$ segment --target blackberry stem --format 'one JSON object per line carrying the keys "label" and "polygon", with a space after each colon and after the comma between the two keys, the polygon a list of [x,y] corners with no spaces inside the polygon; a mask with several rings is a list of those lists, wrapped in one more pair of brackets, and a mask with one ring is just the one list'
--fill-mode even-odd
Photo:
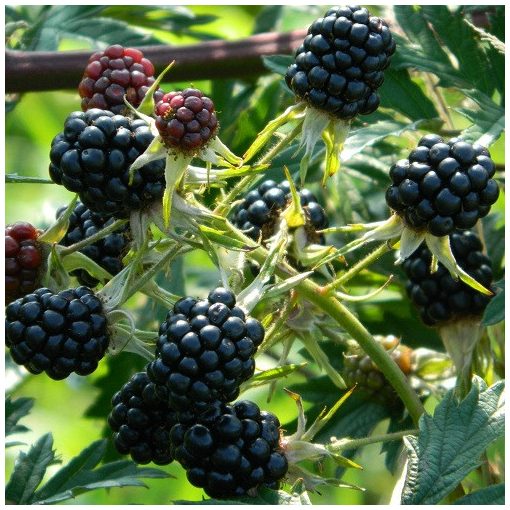
{"label": "blackberry stem", "polygon": [[87,246],[96,242],[104,238],[113,232],[117,230],[126,224],[128,220],[122,220],[118,219],[109,226],[104,228],[95,234],[80,241],[70,246],[61,249],[59,254],[63,257],[72,253],[79,251]]}
{"label": "blackberry stem", "polygon": [[399,440],[408,435],[419,435],[419,429],[411,429],[387,434],[375,435],[369,437],[347,440],[341,440],[336,443],[331,443],[330,448],[335,451],[351,450],[371,444],[382,442],[387,442]]}
{"label": "blackberry stem", "polygon": [[[295,287],[296,291],[327,314],[341,326],[360,346],[373,361],[395,390],[403,402],[416,425],[420,417],[425,411],[419,397],[409,384],[406,377],[397,364],[388,353],[373,337],[353,313],[333,296],[325,296],[322,287],[310,280],[304,280]],[[281,263],[275,269],[275,274],[283,278],[287,278],[298,274],[295,269],[285,263]],[[247,254],[261,265],[268,258],[268,251],[262,246]],[[236,229],[232,228],[230,233],[244,242],[249,243],[250,239]]]}
{"label": "blackberry stem", "polygon": [[[242,178],[224,198],[218,206],[213,210],[214,214],[225,214],[231,208],[232,204],[238,195],[263,176],[261,175],[249,175]],[[300,121],[293,130],[285,136],[257,162],[257,165],[262,165],[271,162],[273,158],[277,156],[281,150],[287,146],[300,132],[302,128],[302,124]]]}
{"label": "blackberry stem", "polygon": [[328,294],[351,279],[360,272],[380,258],[380,257],[393,249],[394,241],[389,241],[382,244],[368,255],[359,261],[341,276],[323,287],[323,293]]}

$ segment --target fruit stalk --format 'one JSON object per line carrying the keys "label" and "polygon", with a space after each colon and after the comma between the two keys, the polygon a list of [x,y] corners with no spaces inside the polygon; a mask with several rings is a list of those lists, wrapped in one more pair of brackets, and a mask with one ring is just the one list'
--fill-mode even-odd
{"label": "fruit stalk", "polygon": [[351,279],[361,271],[376,261],[383,255],[392,250],[393,242],[389,241],[382,244],[368,255],[359,261],[341,276],[323,287],[323,292],[327,294]]}
{"label": "fruit stalk", "polygon": [[387,442],[399,440],[408,435],[417,435],[420,431],[417,429],[411,429],[387,434],[375,435],[368,437],[353,439],[347,439],[339,441],[330,445],[330,449],[336,452],[340,451],[353,450],[371,444],[382,442]]}
{"label": "fruit stalk", "polygon": [[[294,288],[300,294],[334,319],[361,347],[377,366],[398,394],[416,425],[420,417],[424,412],[424,408],[418,396],[408,383],[407,378],[396,363],[386,351],[372,336],[353,314],[334,297],[324,295],[323,288],[310,280],[304,280]],[[275,274],[283,278],[297,275],[296,271],[287,264],[283,263],[275,268]],[[262,246],[248,254],[248,258],[252,258],[261,265],[268,256],[268,252]],[[232,235],[248,244],[251,240],[230,225]]]}

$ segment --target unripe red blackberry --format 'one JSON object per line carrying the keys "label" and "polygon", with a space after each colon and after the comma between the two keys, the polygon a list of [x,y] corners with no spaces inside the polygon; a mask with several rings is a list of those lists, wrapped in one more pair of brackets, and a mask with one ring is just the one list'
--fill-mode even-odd
{"label": "unripe red blackberry", "polygon": [[[272,180],[266,180],[255,189],[247,193],[243,200],[237,208],[232,221],[235,226],[244,231],[246,235],[257,242],[260,237],[265,240],[274,235],[281,214],[291,201],[290,187],[288,181],[284,181],[279,184]],[[324,236],[316,231],[327,227],[328,221],[324,210],[320,205],[314,195],[307,188],[298,191],[303,210],[306,216],[306,223],[305,228],[309,242],[314,243],[325,244]]]}
{"label": "unripe red blackberry", "polygon": [[[78,88],[79,93],[82,100],[81,105],[83,112],[95,108],[111,111],[116,114],[125,113],[127,109],[124,103],[124,95],[131,105],[136,108],[140,105],[149,88],[155,81],[153,64],[146,58],[140,50],[132,48],[125,48],[117,44],[108,47],[103,51],[98,51],[91,55]],[[164,93],[159,89],[155,94],[155,101],[159,100]]]}
{"label": "unripe red blackberry", "polygon": [[[129,228],[127,225],[96,242],[88,245],[79,251],[91,259],[113,276],[119,273],[123,268],[122,259],[129,249]],[[69,218],[69,227],[65,235],[58,244],[69,246],[88,238],[115,222],[114,218],[105,217],[93,212],[79,201]],[[72,273],[81,284],[93,288],[99,282],[85,270],[81,269]],[[57,218],[64,212],[65,206],[57,211]]]}
{"label": "unripe red blackberry", "polygon": [[109,344],[109,333],[107,327],[107,322],[100,299],[87,286],[55,293],[46,288],[41,288],[9,304],[6,309],[6,343],[15,362],[35,374],[45,371],[50,378],[58,380],[66,378],[73,372],[83,376],[92,373],[105,354]]}
{"label": "unripe red blackberry", "polygon": [[177,91],[165,94],[155,107],[156,121],[156,127],[165,145],[169,148],[177,149],[185,153],[194,152],[206,145],[209,140],[215,136],[218,128],[218,123],[213,102],[210,98],[205,96],[199,89],[188,88],[181,91]]}
{"label": "unripe red blackberry", "polygon": [[144,209],[162,198],[165,186],[164,169],[165,163],[164,159],[152,161],[135,172],[133,182],[129,185],[129,167],[147,148],[154,138],[149,128],[142,119],[135,120],[103,110],[92,109],[85,112],[73,112],[67,117],[63,131],[53,139],[50,154],[50,176],[53,181],[80,195],[81,202],[91,211],[104,215],[128,216],[131,211]]}
{"label": "unripe red blackberry", "polygon": [[[357,388],[364,391],[372,398],[383,404],[394,404],[400,401],[398,395],[382,373],[369,356],[362,352],[347,353],[344,359],[344,370],[343,375],[347,386],[351,387],[357,384]],[[393,335],[384,336],[375,334],[374,338],[390,355],[402,371],[406,376],[410,375],[412,368],[412,349],[399,343],[399,340]]]}
{"label": "unripe red blackberry", "polygon": [[[491,298],[477,291],[460,280],[454,280],[445,267],[440,262],[435,273],[430,272],[432,256],[426,245],[421,245],[403,264],[403,268],[408,278],[406,289],[409,297],[418,310],[424,323],[428,325],[440,325],[474,316],[481,316]],[[456,231],[450,234],[450,242],[453,254],[459,266],[487,289],[491,288],[493,275],[490,259],[482,253],[482,244],[479,238],[471,231]]]}
{"label": "unripe red blackberry", "polygon": [[222,404],[218,402],[212,404],[190,424],[179,423],[172,428],[170,435],[172,455],[185,469],[188,480],[192,485],[202,488],[210,497],[221,498],[228,498],[243,496],[248,494],[253,495],[253,491],[262,486],[277,488],[281,479],[286,475],[288,468],[288,461],[280,446],[280,424],[278,418],[270,412],[261,411],[255,403],[246,400],[230,405]]}
{"label": "unripe red blackberry", "polygon": [[220,287],[210,292],[207,300],[200,300],[190,297],[183,298],[176,303],[160,327],[156,351],[156,359],[148,365],[147,370],[150,379],[157,384],[161,397],[167,399],[171,407],[177,410],[185,410],[202,411],[214,401],[230,402],[239,396],[239,385],[253,375],[255,367],[254,354],[264,337],[264,329],[259,321],[246,315],[236,304],[234,293]]}
{"label": "unripe red blackberry", "polygon": [[494,178],[495,166],[487,149],[478,144],[473,144],[454,138],[446,142],[438,135],[430,134],[423,137],[407,159],[396,162],[390,169],[392,184],[386,191],[386,201],[389,207],[402,217],[409,227],[416,230],[425,230],[435,236],[445,236],[457,229],[468,229],[473,227],[479,219],[487,215],[499,196],[499,187]]}
{"label": "unripe red blackberry", "polygon": [[142,464],[153,462],[159,465],[165,465],[173,462],[173,457],[170,452],[170,443],[169,438],[170,430],[177,422],[177,415],[165,402],[160,400],[156,393],[154,384],[149,379],[146,372],[140,372],[133,375],[112,398],[112,404],[113,408],[108,418],[109,427],[114,431],[113,438],[114,444],[119,453],[125,455],[129,454],[135,463]]}
{"label": "unripe red blackberry", "polygon": [[37,242],[38,232],[31,224],[24,222],[18,222],[5,227],[5,290],[6,304],[35,290],[38,286],[39,282],[41,265],[43,264],[43,254],[40,244]]}
{"label": "unripe red blackberry", "polygon": [[287,84],[298,97],[306,101],[313,107],[326,112],[337,118],[350,119],[359,114],[369,114],[376,110],[379,104],[379,97],[376,92],[384,80],[384,70],[389,66],[391,57],[395,51],[396,44],[385,21],[370,14],[366,9],[356,5],[330,8],[324,15],[313,22],[301,46],[296,50],[294,63],[289,66],[285,78]]}

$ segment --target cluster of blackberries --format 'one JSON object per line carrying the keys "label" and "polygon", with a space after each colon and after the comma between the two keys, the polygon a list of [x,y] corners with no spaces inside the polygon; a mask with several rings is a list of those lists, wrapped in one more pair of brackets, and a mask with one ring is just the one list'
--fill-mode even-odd
{"label": "cluster of blackberries", "polygon": [[495,172],[495,166],[487,149],[479,144],[473,144],[454,138],[445,143],[439,135],[430,134],[423,137],[419,142],[417,148],[410,153],[408,159],[400,160],[391,167],[390,174],[392,184],[386,191],[386,201],[388,206],[401,216],[409,227],[418,230],[424,229],[436,236],[444,236],[450,234],[455,228],[468,229],[474,226],[478,220],[489,213],[491,205],[495,203],[499,195],[499,189],[496,181],[492,178]]}
{"label": "cluster of blackberries", "polygon": [[189,296],[179,300],[160,327],[156,351],[156,359],[148,365],[147,371],[152,381],[157,384],[159,392],[162,398],[169,401],[172,407],[178,410],[189,410],[202,411],[215,401],[230,402],[239,396],[239,385],[253,375],[255,367],[253,356],[264,337],[264,329],[258,320],[246,316],[242,309],[236,306],[235,294],[223,288],[218,288],[210,292],[207,300],[198,300]]}
{"label": "cluster of blackberries", "polygon": [[[122,259],[129,249],[129,227],[126,225],[116,232],[111,233],[107,236],[81,249],[80,252],[87,256],[112,275],[118,274],[123,268]],[[69,246],[88,238],[94,235],[114,222],[114,218],[105,217],[93,212],[79,201],[69,218],[69,227],[65,235],[59,243],[64,246]],[[81,284],[93,288],[99,282],[85,270],[81,269],[73,273]],[[67,209],[63,207],[57,211],[57,219]]]}
{"label": "cluster of blackberries", "polygon": [[[256,241],[260,239],[265,240],[274,235],[281,213],[291,202],[290,186],[287,180],[278,184],[272,180],[265,180],[255,189],[247,193],[235,212],[232,220],[234,225],[245,232],[247,236]],[[324,244],[324,236],[316,231],[328,227],[328,221],[324,210],[320,205],[313,193],[306,189],[302,189],[298,192],[306,219],[305,228],[309,242],[314,243]]]}
{"label": "cluster of blackberries", "polygon": [[231,405],[216,402],[189,424],[179,423],[170,430],[172,456],[186,469],[187,478],[192,485],[202,488],[210,497],[225,498],[246,495],[251,490],[263,485],[270,488],[278,488],[279,482],[286,474],[288,467],[287,457],[280,450],[280,424],[278,418],[270,412],[261,411],[255,403],[244,400]]}
{"label": "cluster of blackberries", "polygon": [[179,300],[160,327],[155,360],[147,365],[145,372],[136,374],[112,399],[113,408],[108,421],[114,433],[114,443],[119,453],[128,454],[138,463],[156,462],[165,465],[175,459],[185,468],[189,482],[205,490],[208,496],[226,498],[244,495],[262,485],[275,488],[288,470],[287,460],[280,447],[280,424],[275,415],[260,410],[257,405],[249,401],[242,401],[229,405],[239,394],[239,385],[253,375],[255,366],[253,355],[264,337],[264,329],[258,321],[249,317],[238,307],[233,293],[221,287],[210,292],[207,301],[186,297]]}
{"label": "cluster of blackberries", "polygon": [[129,167],[147,148],[154,137],[144,120],[133,120],[106,110],[92,109],[85,112],[73,112],[67,118],[62,132],[53,139],[50,154],[50,176],[55,183],[64,185],[68,190],[78,193],[83,204],[90,210],[103,215],[128,215],[130,211],[141,209],[162,198],[165,186],[164,169],[165,163],[164,159],[152,161],[135,172],[133,182],[129,185]]}
{"label": "cluster of blackberries", "polygon": [[[110,111],[117,114],[125,113],[124,97],[135,108],[140,105],[149,88],[154,82],[154,67],[150,60],[146,59],[141,51],[133,48],[124,48],[119,44],[108,46],[104,51],[95,52],[91,55],[78,88],[79,94],[82,99],[81,106],[83,111],[95,108]],[[162,96],[162,91],[156,91],[155,96],[156,100]]]}
{"label": "cluster of blackberries", "polygon": [[7,304],[20,297],[31,292],[37,288],[39,278],[39,274],[43,259],[41,248],[37,242],[38,232],[31,224],[24,222],[18,222],[5,228],[5,295]]}
{"label": "cluster of blackberries", "polygon": [[[423,322],[428,325],[435,325],[457,320],[471,316],[481,316],[491,298],[475,290],[460,280],[455,280],[440,262],[437,271],[431,274],[431,267],[432,255],[426,246],[422,244],[403,264],[403,268],[408,278],[406,289],[409,297],[418,309]],[[453,254],[459,266],[487,289],[491,288],[493,275],[490,259],[482,253],[482,244],[479,238],[471,231],[456,231],[449,235]]]}
{"label": "cluster of blackberries", "polygon": [[379,97],[376,92],[384,80],[384,70],[389,66],[391,57],[395,51],[396,44],[385,21],[369,14],[368,10],[357,5],[330,8],[324,16],[314,21],[310,27],[302,45],[296,50],[294,63],[289,66],[285,78],[287,84],[298,97],[306,101],[313,107],[324,111],[339,119],[350,119],[359,114],[368,114],[374,112],[379,105]]}
{"label": "cluster of blackberries", "polygon": [[155,107],[156,127],[166,146],[170,148],[176,148],[184,152],[192,152],[204,146],[216,133],[218,126],[214,105],[211,99],[207,97],[198,89],[190,88],[165,94]]}
{"label": "cluster of blackberries", "polygon": [[140,372],[133,375],[112,398],[112,404],[113,408],[108,418],[109,427],[114,431],[113,439],[115,446],[121,454],[130,454],[133,460],[139,464],[145,464],[151,462],[161,465],[169,464],[173,459],[170,450],[169,430],[178,422],[176,413],[163,401],[159,399],[156,393],[154,383],[150,381],[146,372]]}
{"label": "cluster of blackberries", "polygon": [[82,376],[90,374],[97,368],[98,363],[104,356],[109,344],[109,336],[106,319],[100,299],[87,286],[55,293],[46,288],[41,288],[9,304],[6,309],[6,343],[15,362],[26,367],[31,373],[38,374],[44,371],[50,377],[57,380],[68,377],[73,371]]}
{"label": "cluster of blackberries", "polygon": [[[357,352],[346,354],[344,360],[344,371],[343,373],[346,384],[350,387],[356,386],[374,400],[386,405],[392,405],[400,402],[398,395],[379,369],[368,355]],[[392,335],[384,336],[375,334],[374,338],[390,355],[407,377],[412,372],[412,349],[399,343],[398,338]]]}

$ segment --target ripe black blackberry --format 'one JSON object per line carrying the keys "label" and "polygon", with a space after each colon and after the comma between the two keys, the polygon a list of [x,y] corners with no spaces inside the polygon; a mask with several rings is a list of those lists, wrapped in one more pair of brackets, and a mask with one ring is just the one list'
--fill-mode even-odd
{"label": "ripe black blackberry", "polygon": [[[409,297],[418,309],[424,323],[428,325],[439,325],[473,316],[481,316],[491,297],[482,294],[459,280],[454,280],[444,266],[439,263],[436,273],[430,273],[431,257],[431,252],[423,245],[403,263],[403,268],[408,278],[406,289]],[[461,267],[487,289],[491,288],[493,274],[490,259],[482,253],[482,244],[479,238],[471,231],[454,231],[450,236],[450,242],[453,254]]]}
{"label": "ripe black blackberry", "polygon": [[149,128],[143,120],[133,120],[106,110],[92,109],[85,112],[73,112],[67,118],[62,132],[53,139],[50,154],[51,163],[49,169],[51,179],[58,184],[62,184],[69,190],[78,193],[83,204],[92,211],[104,215],[127,216],[131,211],[142,209],[159,200],[163,195],[165,185],[164,170],[165,163],[164,159],[152,161],[135,172],[133,183],[129,185],[129,167],[146,149],[154,138]]}
{"label": "ripe black blackberry", "polygon": [[[81,106],[83,111],[97,108],[110,111],[116,114],[123,114],[127,109],[124,103],[124,95],[131,105],[136,108],[140,105],[149,88],[155,81],[153,64],[145,57],[141,51],[133,48],[124,48],[120,45],[116,44],[108,47],[103,51],[98,51],[92,54],[85,69],[83,77],[78,88],[79,94],[82,99]],[[159,89],[155,94],[156,102],[164,93]]]}
{"label": "ripe black blackberry", "polygon": [[112,410],[108,418],[109,427],[114,431],[113,438],[114,444],[119,453],[125,455],[129,454],[134,461],[139,464],[145,464],[153,462],[159,465],[165,465],[173,462],[173,457],[170,452],[170,445],[169,438],[170,430],[177,422],[176,412],[157,396],[154,383],[151,382],[146,372],[140,372],[133,375],[112,398]]}
{"label": "ripe black blackberry", "polygon": [[495,166],[487,149],[478,144],[473,144],[454,138],[445,143],[439,135],[430,134],[423,137],[407,159],[398,161],[390,169],[392,184],[386,191],[386,201],[389,207],[402,217],[408,226],[416,230],[425,230],[436,236],[445,236],[457,229],[468,229],[474,226],[479,218],[486,216],[497,199],[499,194],[498,184],[493,178],[495,171]]}
{"label": "ripe black blackberry", "polygon": [[83,376],[92,373],[97,367],[98,363],[104,356],[109,344],[109,334],[101,300],[86,286],[55,293],[46,288],[41,288],[9,304],[6,309],[6,343],[15,362],[26,367],[31,373],[38,374],[44,371],[50,377],[57,380],[66,378],[73,372]]}
{"label": "ripe black blackberry", "polygon": [[[401,403],[398,395],[382,373],[369,356],[357,349],[357,352],[347,353],[344,359],[344,370],[343,375],[347,386],[352,387],[355,385],[370,397],[383,404],[392,406]],[[399,343],[399,340],[393,335],[384,336],[380,335],[373,336],[385,350],[389,352],[391,356],[406,376],[410,374],[412,370],[412,349]]]}
{"label": "ripe black blackberry", "polygon": [[38,235],[37,229],[27,222],[18,222],[5,227],[5,295],[7,304],[18,298],[35,290],[38,286],[41,268],[43,261],[43,253],[40,245],[37,241]]}
{"label": "ripe black blackberry", "polygon": [[181,91],[172,92],[164,95],[155,107],[156,120],[155,124],[165,145],[170,148],[176,148],[184,152],[193,152],[203,147],[217,133],[218,123],[213,102],[210,98],[205,96],[199,89],[188,88]]}
{"label": "ripe black blackberry", "polygon": [[[237,208],[232,221],[234,225],[245,232],[247,236],[257,241],[261,238],[265,240],[272,236],[278,224],[278,220],[282,212],[291,203],[291,196],[289,182],[284,180],[279,184],[272,180],[266,180],[255,189],[249,192]],[[324,236],[316,231],[327,227],[328,221],[324,210],[320,205],[313,193],[306,189],[302,189],[298,192],[303,209],[306,216],[306,223],[305,228],[309,243],[325,244]]]}
{"label": "ripe black blackberry", "polygon": [[[129,249],[129,228],[127,225],[96,242],[91,244],[79,251],[91,259],[104,269],[114,276],[123,269],[122,259]],[[106,218],[90,210],[79,201],[69,218],[69,227],[65,235],[59,243],[64,246],[69,246],[90,237],[114,222],[114,218]],[[85,270],[81,269],[73,273],[81,284],[93,288],[99,282]],[[57,211],[57,219],[67,209],[63,207]]]}
{"label": "ripe black blackberry", "polygon": [[209,406],[206,411],[196,418],[192,424],[179,423],[172,428],[170,434],[172,455],[185,469],[188,480],[192,485],[202,488],[210,497],[227,498],[251,495],[261,486],[277,488],[281,479],[287,474],[288,462],[280,447],[280,424],[278,418],[270,412],[261,411],[255,403],[246,400],[230,405],[217,402]]}
{"label": "ripe black blackberry", "polygon": [[239,394],[239,385],[253,375],[255,367],[253,356],[264,337],[264,329],[259,321],[246,315],[236,304],[234,293],[220,287],[210,292],[207,300],[200,300],[190,297],[183,298],[176,303],[160,327],[156,351],[156,359],[147,366],[149,378],[161,388],[161,392],[175,410],[194,410],[201,411],[216,400],[227,402],[234,400]]}
{"label": "ripe black blackberry", "polygon": [[350,119],[359,114],[368,114],[374,112],[379,105],[379,97],[376,91],[384,82],[384,70],[389,66],[391,57],[395,51],[396,44],[385,21],[369,14],[368,10],[357,5],[330,8],[323,18],[319,18],[312,23],[302,45],[296,50],[294,63],[289,66],[285,78],[287,84],[298,97],[306,101],[313,107],[326,112],[337,118]]}

